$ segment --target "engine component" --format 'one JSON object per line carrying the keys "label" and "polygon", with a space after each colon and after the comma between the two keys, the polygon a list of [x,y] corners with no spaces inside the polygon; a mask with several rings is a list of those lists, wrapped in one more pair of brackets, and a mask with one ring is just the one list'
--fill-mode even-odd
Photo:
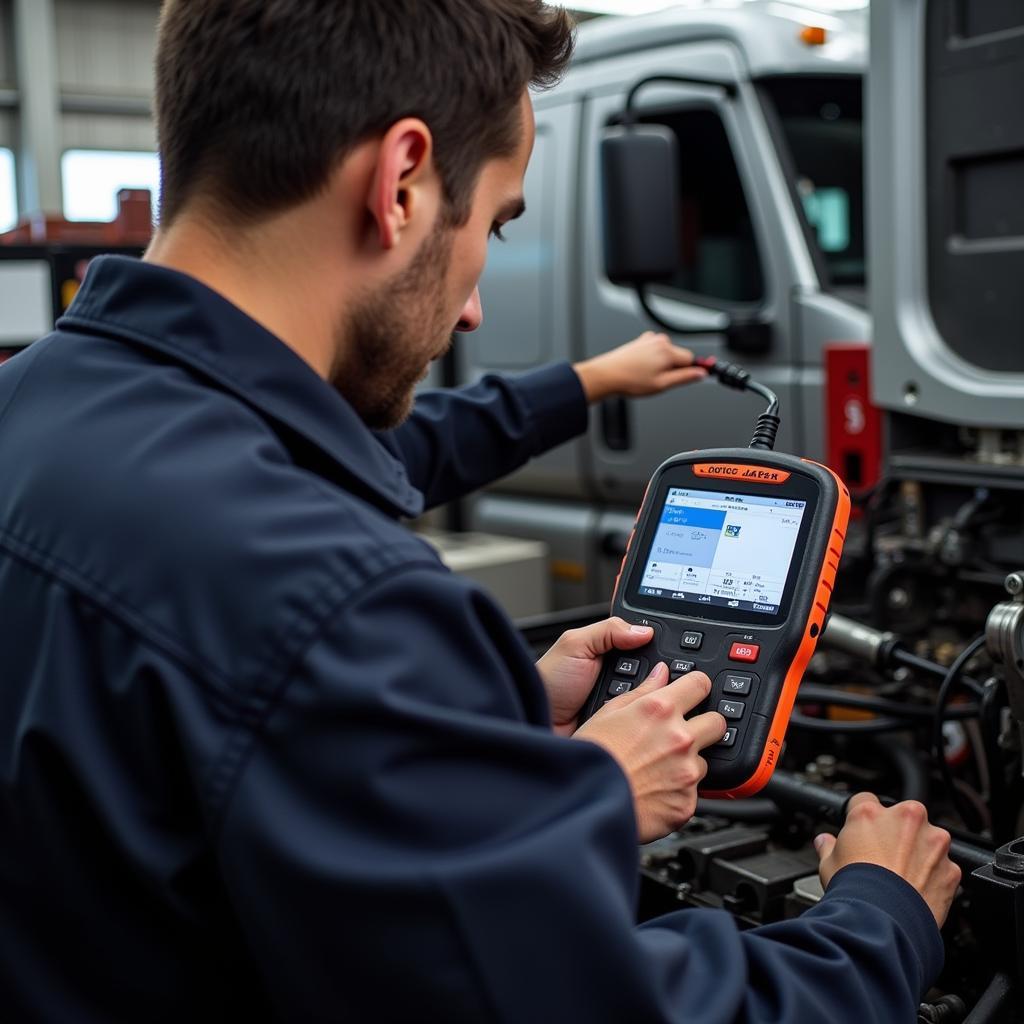
{"label": "engine component", "polygon": [[[986,622],[985,633],[988,651],[993,659],[1005,669],[1006,688],[1010,711],[1017,725],[1022,747],[1024,744],[1024,570],[1009,574],[1005,581],[1005,587],[1012,600],[999,603],[992,610]],[[1024,774],[1024,759],[1020,768]]]}

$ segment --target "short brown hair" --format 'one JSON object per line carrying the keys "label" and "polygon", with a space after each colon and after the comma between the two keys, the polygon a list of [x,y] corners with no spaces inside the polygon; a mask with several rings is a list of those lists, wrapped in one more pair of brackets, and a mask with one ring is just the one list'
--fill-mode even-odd
{"label": "short brown hair", "polygon": [[573,24],[567,13],[537,0],[166,0],[162,10],[156,62],[156,116],[162,164],[161,222],[167,226],[190,200],[201,194],[242,219],[255,220],[310,198],[323,188],[336,164],[357,144],[384,132],[404,116],[420,117],[433,132],[435,161],[453,222],[460,223],[468,216],[471,197],[485,161],[514,152],[521,136],[519,104],[526,87],[553,85],[567,66],[573,47]]}

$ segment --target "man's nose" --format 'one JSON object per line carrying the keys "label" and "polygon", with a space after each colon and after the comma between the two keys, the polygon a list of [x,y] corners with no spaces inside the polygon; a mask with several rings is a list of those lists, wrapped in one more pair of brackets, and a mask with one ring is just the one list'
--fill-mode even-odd
{"label": "man's nose", "polygon": [[465,333],[473,332],[481,326],[483,319],[482,306],[478,287],[476,288],[462,311],[456,328],[456,332]]}

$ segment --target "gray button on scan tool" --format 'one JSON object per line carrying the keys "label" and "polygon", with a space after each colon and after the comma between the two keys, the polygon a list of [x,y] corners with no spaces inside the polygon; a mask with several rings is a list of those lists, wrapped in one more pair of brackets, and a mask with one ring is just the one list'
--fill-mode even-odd
{"label": "gray button on scan tool", "polygon": [[703,633],[695,631],[687,631],[682,634],[680,645],[681,649],[696,650],[700,650],[704,637]]}
{"label": "gray button on scan tool", "polygon": [[719,702],[718,710],[726,719],[733,720],[738,720],[742,718],[745,710],[745,706],[744,702],[723,700]]}

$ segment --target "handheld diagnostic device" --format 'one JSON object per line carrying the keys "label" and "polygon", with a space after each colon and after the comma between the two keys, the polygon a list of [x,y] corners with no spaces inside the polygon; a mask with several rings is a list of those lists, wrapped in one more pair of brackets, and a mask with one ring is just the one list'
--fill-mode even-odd
{"label": "handheld diagnostic device", "polygon": [[759,392],[772,403],[758,424],[751,447],[699,451],[675,455],[657,469],[646,491],[615,587],[611,614],[655,629],[652,641],[644,649],[609,654],[582,716],[589,717],[609,701],[640,684],[658,660],[668,663],[672,681],[691,671],[703,671],[713,680],[710,695],[692,714],[716,709],[729,724],[722,741],[702,752],[710,768],[700,789],[703,796],[736,798],[754,794],[768,781],[776,764],[801,679],[824,626],[849,520],[849,490],[831,470],[805,459],[771,451],[779,424],[777,398],[734,364],[698,360],[726,385]]}

